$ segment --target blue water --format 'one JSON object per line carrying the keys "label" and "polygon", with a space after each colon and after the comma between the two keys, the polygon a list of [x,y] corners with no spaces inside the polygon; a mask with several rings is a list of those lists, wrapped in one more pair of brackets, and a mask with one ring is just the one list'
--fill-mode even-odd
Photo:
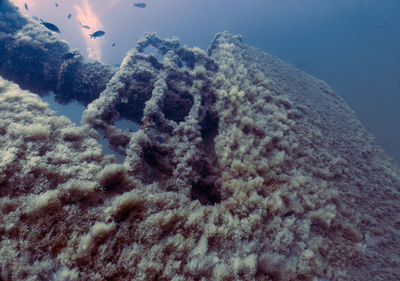
{"label": "blue water", "polygon": [[[400,0],[338,0],[332,1],[310,0],[203,0],[199,1],[179,0],[151,0],[143,1],[148,5],[143,9],[133,7],[133,1],[121,1],[97,0],[87,2],[102,24],[106,33],[101,42],[101,60],[112,65],[119,64],[127,51],[135,45],[139,37],[145,32],[157,31],[161,37],[178,36],[186,45],[207,48],[215,33],[224,30],[242,34],[245,42],[272,54],[325,81],[341,95],[388,154],[400,164],[400,4]],[[70,42],[71,46],[81,49],[87,55],[86,40],[80,33],[82,29],[77,20],[74,5],[81,5],[82,1],[78,0],[58,2],[59,6],[55,8],[54,1],[36,1],[27,1],[31,10],[19,9],[30,16],[37,16],[54,23],[62,30],[60,37]],[[68,14],[73,15],[68,20]]]}
{"label": "blue water", "polygon": [[[84,111],[86,107],[76,102],[72,102],[68,104],[61,104],[56,102],[55,94],[50,92],[47,96],[42,96],[42,99],[48,103],[50,108],[56,112],[60,116],[67,116],[71,121],[77,125],[81,125],[81,118]],[[113,150],[109,145],[108,139],[104,138],[104,134],[100,129],[98,132],[100,137],[98,141],[103,147],[103,152],[106,154],[112,154],[115,156],[117,163],[123,163],[125,156]],[[127,119],[121,118],[114,123],[115,126],[119,128],[130,132],[134,132],[139,129],[139,125]]]}
{"label": "blue water", "polygon": [[49,93],[48,95],[44,96],[42,96],[42,99],[47,102],[50,106],[49,106],[52,110],[56,111],[57,115],[62,116],[67,116],[71,121],[77,125],[80,125],[82,114],[86,107],[76,102],[75,101],[68,104],[63,104],[57,103],[55,97],[54,93]]}

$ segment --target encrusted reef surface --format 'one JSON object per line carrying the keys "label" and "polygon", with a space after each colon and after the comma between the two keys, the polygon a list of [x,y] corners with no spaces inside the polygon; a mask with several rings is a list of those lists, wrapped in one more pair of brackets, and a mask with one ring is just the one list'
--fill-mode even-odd
{"label": "encrusted reef surface", "polygon": [[[162,40],[155,34],[148,34],[126,56],[118,71],[75,55],[78,62],[74,68],[68,68],[64,63],[52,64],[53,70],[46,72],[41,66],[42,61],[61,59],[69,47],[18,14],[3,13],[12,6],[6,1],[1,1],[0,71],[2,76],[19,84],[27,91],[10,81],[0,78],[0,280],[331,280],[400,280],[400,173],[341,98],[323,82],[270,55],[244,44],[240,37],[225,33],[218,33],[207,51],[183,46],[177,39]],[[45,90],[54,90],[61,101],[75,99],[88,106],[82,117],[82,126],[76,126],[65,117],[59,117],[33,92],[41,94]],[[37,48],[36,42],[53,47],[42,52],[41,60],[15,74],[20,56],[14,56],[21,37],[27,49]],[[114,149],[126,155],[124,163],[118,165],[112,155],[104,155],[98,141],[98,130],[102,130]],[[121,129],[114,125],[121,117],[141,124],[136,133]],[[97,84],[89,77],[93,66],[105,73]],[[143,51],[151,45],[160,51],[163,62]],[[23,79],[33,73],[46,79]],[[4,17],[9,23],[14,29],[4,27]],[[66,84],[64,77],[72,77]]]}

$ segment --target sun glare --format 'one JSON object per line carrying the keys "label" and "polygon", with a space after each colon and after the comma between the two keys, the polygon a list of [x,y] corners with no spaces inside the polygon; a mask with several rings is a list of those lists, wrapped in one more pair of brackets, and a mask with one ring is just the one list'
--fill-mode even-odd
{"label": "sun glare", "polygon": [[85,28],[81,28],[81,31],[85,39],[86,44],[89,58],[97,60],[101,60],[102,56],[102,51],[101,46],[103,42],[103,38],[90,38],[90,34],[94,32],[103,28],[98,16],[94,11],[88,0],[82,0],[80,5],[74,5],[74,8],[77,14],[77,18],[81,25],[90,27],[90,29]]}

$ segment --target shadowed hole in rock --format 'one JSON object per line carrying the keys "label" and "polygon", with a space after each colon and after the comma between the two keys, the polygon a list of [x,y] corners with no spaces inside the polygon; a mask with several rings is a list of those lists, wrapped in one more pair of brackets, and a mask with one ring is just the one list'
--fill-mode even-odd
{"label": "shadowed hole in rock", "polygon": [[143,111],[145,107],[145,103],[151,98],[153,88],[149,88],[147,89],[141,89],[144,91],[137,92],[133,94],[128,91],[124,90],[119,90],[120,96],[125,96],[124,101],[116,104],[115,109],[117,111],[120,113],[121,119],[129,120],[136,123],[140,125],[143,115]]}
{"label": "shadowed hole in rock", "polygon": [[203,140],[213,140],[216,136],[218,132],[218,124],[219,120],[217,116],[213,115],[209,112],[207,112],[205,117],[204,118],[200,123],[201,129],[201,136]]}
{"label": "shadowed hole in rock", "polygon": [[317,235],[326,235],[328,230],[326,225],[319,219],[313,219],[312,224],[311,222],[310,228],[311,232],[316,234]]}
{"label": "shadowed hole in rock", "polygon": [[191,200],[199,200],[202,205],[213,205],[216,203],[220,203],[221,199],[221,197],[220,193],[218,189],[214,184],[210,183],[208,183],[200,179],[200,180],[197,181],[192,183],[191,194]]}
{"label": "shadowed hole in rock", "polygon": [[182,49],[179,49],[177,53],[178,57],[179,56],[182,66],[188,69],[192,70],[195,66],[195,60],[196,62],[195,54],[186,50]]}
{"label": "shadowed hole in rock", "polygon": [[207,112],[205,117],[204,118],[200,123],[200,127],[201,127],[200,131],[202,139],[202,148],[206,153],[208,160],[213,163],[218,163],[218,158],[215,151],[215,142],[214,140],[218,133],[218,125],[219,121],[218,116],[214,115],[209,112]]}
{"label": "shadowed hole in rock", "polygon": [[180,122],[184,120],[184,118],[188,115],[191,108],[193,104],[193,96],[187,93],[176,93],[168,90],[165,94],[163,102],[162,109],[161,109],[164,114],[165,118],[172,120],[176,122]]}
{"label": "shadowed hole in rock", "polygon": [[162,174],[169,176],[172,176],[172,172],[170,168],[168,166],[169,161],[168,157],[169,153],[168,152],[161,149],[154,145],[151,146],[146,148],[145,147],[143,157],[145,161],[148,165],[156,170]]}

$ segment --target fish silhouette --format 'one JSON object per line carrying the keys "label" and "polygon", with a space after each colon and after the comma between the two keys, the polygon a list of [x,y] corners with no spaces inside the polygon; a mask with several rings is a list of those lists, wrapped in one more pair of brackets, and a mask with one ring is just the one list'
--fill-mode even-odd
{"label": "fish silhouette", "polygon": [[41,24],[42,24],[48,29],[55,32],[60,33],[61,33],[57,26],[51,23],[47,22],[45,22],[41,19],[40,18]]}
{"label": "fish silhouette", "polygon": [[137,3],[132,4],[135,6],[133,7],[144,8],[146,7],[146,4],[142,2],[139,2]]}
{"label": "fish silhouette", "polygon": [[89,35],[91,39],[92,38],[95,38],[103,36],[105,33],[104,31],[100,30],[97,31]]}

